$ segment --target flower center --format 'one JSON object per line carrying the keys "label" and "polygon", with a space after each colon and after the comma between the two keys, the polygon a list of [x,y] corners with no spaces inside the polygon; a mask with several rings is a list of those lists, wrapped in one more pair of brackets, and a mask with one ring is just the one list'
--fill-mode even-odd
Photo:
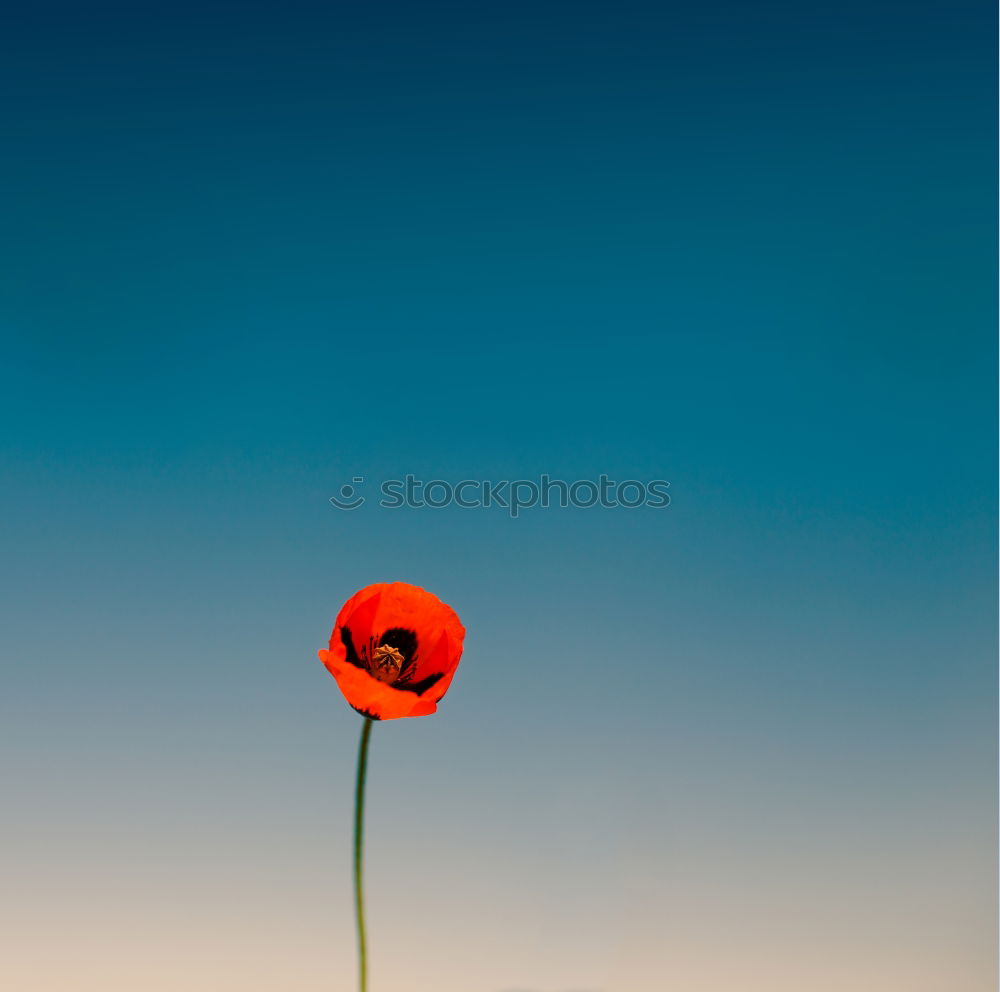
{"label": "flower center", "polygon": [[398,677],[404,662],[404,658],[400,651],[390,645],[383,645],[374,649],[370,666],[370,673],[381,682],[391,683]]}

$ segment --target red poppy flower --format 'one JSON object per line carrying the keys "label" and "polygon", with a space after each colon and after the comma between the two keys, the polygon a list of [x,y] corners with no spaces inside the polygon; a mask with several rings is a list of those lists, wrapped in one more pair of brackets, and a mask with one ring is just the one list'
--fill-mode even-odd
{"label": "red poppy flower", "polygon": [[434,595],[417,586],[396,582],[371,584],[355,594],[339,611],[327,650],[317,652],[320,659],[336,681],[348,703],[363,716],[383,720],[432,714],[449,687],[461,656],[465,631],[455,612]]}

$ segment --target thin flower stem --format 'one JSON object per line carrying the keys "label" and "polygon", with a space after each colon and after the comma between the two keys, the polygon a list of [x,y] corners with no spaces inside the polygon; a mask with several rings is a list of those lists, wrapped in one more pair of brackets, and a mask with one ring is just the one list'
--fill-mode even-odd
{"label": "thin flower stem", "polygon": [[359,962],[359,992],[367,992],[368,987],[367,974],[367,954],[362,872],[364,799],[369,741],[374,720],[365,717],[362,730],[358,758],[355,801],[354,842],[354,890],[358,940]]}

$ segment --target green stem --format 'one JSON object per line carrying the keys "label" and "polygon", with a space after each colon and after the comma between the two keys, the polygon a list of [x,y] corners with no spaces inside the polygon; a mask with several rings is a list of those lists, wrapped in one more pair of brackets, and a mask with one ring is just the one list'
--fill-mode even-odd
{"label": "green stem", "polygon": [[366,716],[362,729],[358,759],[355,801],[354,842],[354,890],[358,940],[359,962],[359,984],[360,992],[367,992],[368,987],[367,974],[367,953],[363,893],[362,870],[364,802],[368,749],[371,730],[374,721]]}

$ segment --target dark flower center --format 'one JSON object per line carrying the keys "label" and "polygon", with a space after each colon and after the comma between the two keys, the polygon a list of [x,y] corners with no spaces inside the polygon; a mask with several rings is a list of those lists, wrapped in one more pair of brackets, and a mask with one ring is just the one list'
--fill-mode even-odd
{"label": "dark flower center", "polygon": [[359,651],[355,646],[351,630],[345,625],[340,632],[347,662],[356,667],[367,671],[375,678],[400,690],[421,694],[433,686],[442,679],[444,673],[436,672],[415,681],[418,651],[418,640],[415,631],[403,628],[389,628],[378,638],[370,637],[367,644],[362,643]]}

